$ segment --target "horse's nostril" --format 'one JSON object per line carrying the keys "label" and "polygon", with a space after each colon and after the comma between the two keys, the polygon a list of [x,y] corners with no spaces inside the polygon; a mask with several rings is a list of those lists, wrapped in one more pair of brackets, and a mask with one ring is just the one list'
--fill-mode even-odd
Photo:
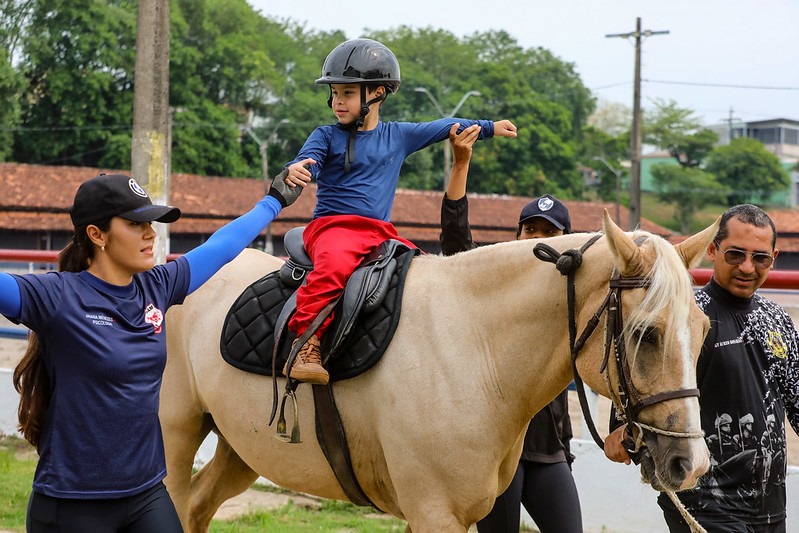
{"label": "horse's nostril", "polygon": [[692,471],[692,464],[687,458],[683,457],[678,457],[671,461],[670,466],[670,472],[672,479],[679,480],[684,480]]}

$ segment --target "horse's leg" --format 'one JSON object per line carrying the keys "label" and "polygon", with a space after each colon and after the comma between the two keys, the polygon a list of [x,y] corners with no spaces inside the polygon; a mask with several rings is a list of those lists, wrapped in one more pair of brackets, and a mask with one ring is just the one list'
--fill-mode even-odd
{"label": "horse's leg", "polygon": [[197,451],[212,427],[212,421],[209,416],[198,413],[191,416],[187,416],[178,423],[177,419],[173,417],[162,417],[162,424],[165,447],[167,451],[167,468],[168,474],[164,481],[181,521],[185,528],[188,523],[192,472]]}
{"label": "horse's leg", "polygon": [[227,500],[243,492],[252,485],[258,476],[236,453],[222,436],[219,436],[215,452],[211,461],[192,477],[191,484],[191,494],[188,533],[202,533],[206,532],[213,517],[220,506]]}

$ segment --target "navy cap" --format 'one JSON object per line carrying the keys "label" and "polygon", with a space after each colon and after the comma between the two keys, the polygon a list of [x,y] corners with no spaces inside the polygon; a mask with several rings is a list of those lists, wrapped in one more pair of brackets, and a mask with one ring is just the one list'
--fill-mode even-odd
{"label": "navy cap", "polygon": [[76,193],[70,212],[73,225],[77,227],[97,222],[117,216],[136,222],[150,222],[155,221],[170,223],[178,220],[181,214],[180,210],[176,207],[153,204],[149,196],[133,178],[119,174],[101,174],[81,184]]}
{"label": "navy cap", "polygon": [[527,204],[521,211],[518,223],[520,227],[525,222],[532,218],[538,217],[546,219],[566,234],[572,233],[570,217],[568,210],[562,202],[552,196],[547,194]]}

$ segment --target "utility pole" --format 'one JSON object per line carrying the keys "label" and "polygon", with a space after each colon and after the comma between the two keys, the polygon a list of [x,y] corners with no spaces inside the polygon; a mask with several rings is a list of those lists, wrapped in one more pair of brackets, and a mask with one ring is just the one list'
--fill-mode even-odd
{"label": "utility pole", "polygon": [[[283,119],[277,123],[271,132],[262,139],[252,130],[251,126],[245,126],[240,129],[249,135],[259,146],[259,150],[262,160],[262,176],[265,196],[269,191],[271,181],[269,177],[268,164],[268,157],[267,153],[268,143],[276,134],[281,125],[290,123],[290,119]],[[271,230],[271,225],[268,225],[265,230],[266,237],[264,244],[264,251],[273,256],[274,248]]]}
{"label": "utility pole", "polygon": [[[169,94],[169,40],[170,0],[140,0],[138,4],[133,123],[131,165],[131,174],[142,186],[156,204],[169,204],[169,178],[171,170],[171,154]],[[156,263],[164,263],[169,250],[169,238],[168,225],[156,223],[155,227],[157,235],[154,250]]]}
{"label": "utility pole", "polygon": [[742,119],[734,117],[733,110],[732,106],[729,111],[728,118],[726,119],[721,119],[725,122],[727,122],[728,128],[728,136],[727,145],[733,140],[734,136],[733,123]]}
{"label": "utility pole", "polygon": [[636,17],[636,28],[634,32],[619,34],[607,34],[605,38],[618,37],[635,39],[634,97],[633,108],[633,118],[631,136],[631,175],[629,221],[629,231],[637,228],[640,222],[641,212],[641,190],[640,185],[641,155],[641,87],[641,49],[642,37],[648,37],[654,35],[665,35],[670,31],[661,31],[641,30],[641,17]]}

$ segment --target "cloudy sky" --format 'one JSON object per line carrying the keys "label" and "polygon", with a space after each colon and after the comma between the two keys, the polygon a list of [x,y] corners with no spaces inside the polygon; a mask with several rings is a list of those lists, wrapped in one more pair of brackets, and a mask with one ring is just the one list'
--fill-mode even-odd
{"label": "cloudy sky", "polygon": [[317,30],[343,30],[349,38],[360,37],[366,29],[383,30],[399,26],[443,28],[459,36],[491,30],[505,30],[526,48],[543,46],[563,60],[574,64],[585,84],[600,98],[633,106],[634,43],[622,38],[606,38],[606,34],[634,32],[637,17],[642,17],[642,30],[669,31],[668,35],[652,36],[644,40],[642,50],[642,104],[646,109],[655,98],[676,100],[680,106],[693,109],[708,125],[726,122],[732,109],[733,118],[750,121],[782,118],[799,119],[799,0],[381,0],[295,0],[247,0],[252,6],[269,18],[290,19]]}

